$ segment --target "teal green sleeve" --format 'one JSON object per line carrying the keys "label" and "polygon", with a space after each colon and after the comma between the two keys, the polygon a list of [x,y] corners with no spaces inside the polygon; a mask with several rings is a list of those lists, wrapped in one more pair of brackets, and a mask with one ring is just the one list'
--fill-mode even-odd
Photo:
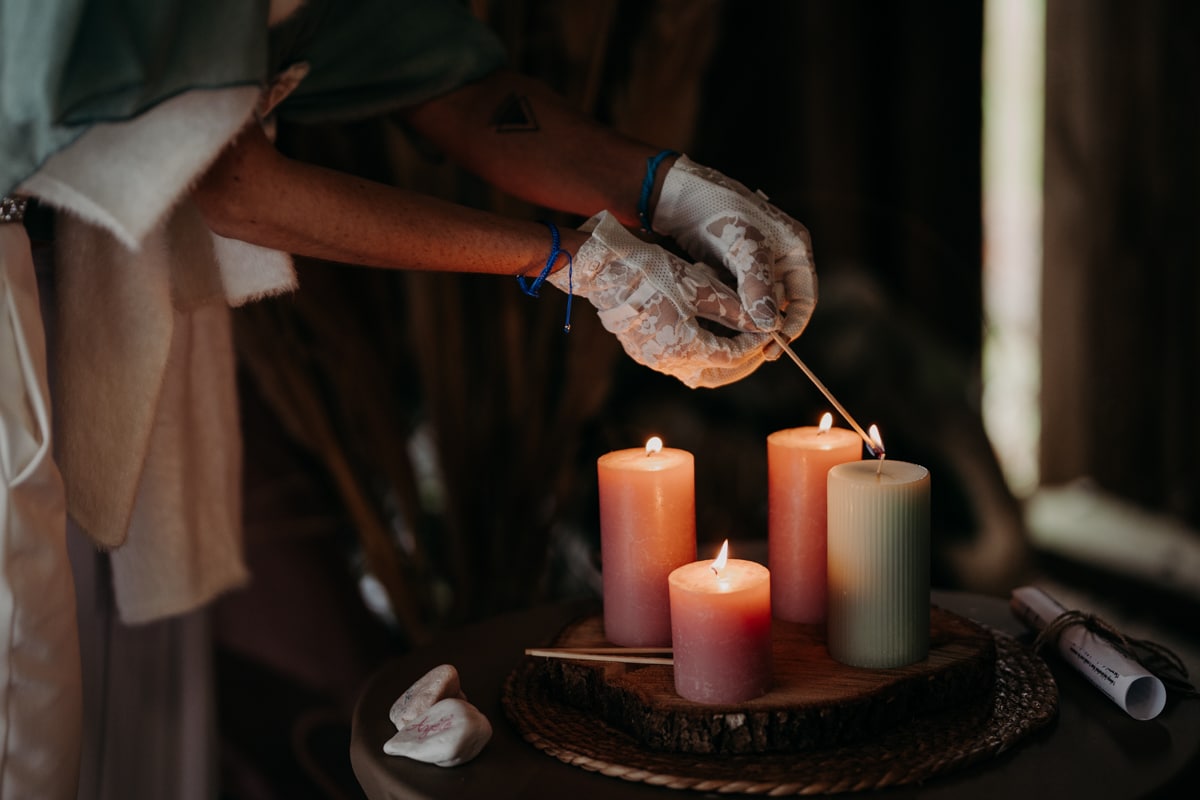
{"label": "teal green sleeve", "polygon": [[272,59],[281,68],[297,61],[309,62],[311,69],[304,81],[280,106],[277,113],[282,119],[300,122],[332,121],[370,117],[416,104],[483,77],[503,65],[507,56],[498,38],[456,0],[310,0],[300,12],[272,33]]}
{"label": "teal green sleeve", "polygon": [[267,0],[0,0],[0,155],[0,194],[8,193],[55,152],[71,143],[94,122],[128,119],[162,101],[189,89],[264,83],[268,73]]}
{"label": "teal green sleeve", "polygon": [[190,89],[265,83],[275,71],[299,60],[310,63],[309,75],[277,111],[285,120],[316,121],[361,118],[415,104],[482,77],[502,65],[506,56],[497,38],[455,0],[307,0],[300,11],[268,33],[268,0],[0,0],[0,194],[9,193],[54,153],[70,144],[94,122],[126,120],[166,99]]}

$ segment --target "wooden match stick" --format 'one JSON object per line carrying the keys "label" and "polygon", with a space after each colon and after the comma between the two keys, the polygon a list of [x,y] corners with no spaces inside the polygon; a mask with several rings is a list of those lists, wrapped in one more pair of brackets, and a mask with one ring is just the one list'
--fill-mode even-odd
{"label": "wooden match stick", "polygon": [[786,339],[777,331],[773,331],[772,335],[779,346],[802,371],[860,436],[874,455],[882,455],[883,451],[880,443],[872,439],[837,400],[828,389],[796,354],[789,345]]}

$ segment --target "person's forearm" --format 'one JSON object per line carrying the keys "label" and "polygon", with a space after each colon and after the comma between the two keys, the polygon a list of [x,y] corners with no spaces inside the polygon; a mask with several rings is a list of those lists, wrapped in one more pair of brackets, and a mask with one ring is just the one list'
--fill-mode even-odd
{"label": "person's forearm", "polygon": [[[627,226],[638,226],[637,209],[648,158],[660,149],[619,134],[579,113],[542,83],[504,69],[481,80],[409,110],[404,115],[409,124],[458,163],[510,194],[540,205],[586,216],[607,209]],[[670,163],[670,159],[660,166],[650,208]]]}
{"label": "person's forearm", "polygon": [[[279,154],[254,125],[217,162],[193,193],[211,228],[219,234],[299,255],[359,265],[409,269],[507,274],[535,274],[543,268],[550,249],[550,234],[544,224],[507,218],[290,159]],[[561,230],[563,247],[572,253],[587,236],[571,229]]]}

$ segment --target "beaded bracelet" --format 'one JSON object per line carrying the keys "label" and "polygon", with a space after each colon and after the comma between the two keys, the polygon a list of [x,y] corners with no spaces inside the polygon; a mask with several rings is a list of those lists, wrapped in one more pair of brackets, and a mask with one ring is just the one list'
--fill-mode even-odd
{"label": "beaded bracelet", "polygon": [[648,233],[652,231],[649,215],[649,201],[655,181],[657,170],[662,161],[669,157],[679,155],[676,151],[666,149],[647,159],[647,170],[642,185],[638,205],[638,217],[642,224],[642,230]]}
{"label": "beaded bracelet", "polygon": [[558,228],[552,222],[541,220],[549,229],[551,236],[551,250],[544,267],[535,279],[527,284],[525,276],[517,276],[518,284],[523,292],[532,297],[539,297],[540,289],[550,273],[559,256],[564,255],[567,259],[568,281],[566,314],[563,331],[569,334],[573,292],[573,255],[568,251],[561,249],[560,244],[561,240]]}
{"label": "beaded bracelet", "polygon": [[28,199],[23,197],[13,196],[4,196],[0,198],[0,223],[19,222],[23,220],[27,207]]}

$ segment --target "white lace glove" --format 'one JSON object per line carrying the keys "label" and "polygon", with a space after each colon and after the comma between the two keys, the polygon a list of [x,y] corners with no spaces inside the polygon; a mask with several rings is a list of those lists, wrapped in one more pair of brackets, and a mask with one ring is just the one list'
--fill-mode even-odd
{"label": "white lace glove", "polygon": [[[592,234],[575,255],[571,269],[563,267],[546,279],[555,287],[587,298],[598,310],[602,325],[617,337],[628,354],[639,363],[675,377],[691,388],[718,386],[738,380],[754,371],[764,360],[763,351],[772,337],[757,330],[735,292],[721,281],[715,270],[703,263],[692,264],[636,237],[607,212],[599,213],[580,228]],[[711,320],[732,329],[729,337],[702,328],[700,319]]]}
{"label": "white lace glove", "polygon": [[[657,232],[673,238],[693,258],[706,263],[723,265],[735,276],[742,303],[760,331],[779,330],[789,342],[799,336],[809,321],[816,303],[816,280],[809,234],[805,227],[770,204],[765,197],[712,169],[694,163],[685,156],[680,156],[666,175],[661,195],[653,214],[652,227]],[[767,358],[777,358],[781,351],[775,345],[767,349]]]}

